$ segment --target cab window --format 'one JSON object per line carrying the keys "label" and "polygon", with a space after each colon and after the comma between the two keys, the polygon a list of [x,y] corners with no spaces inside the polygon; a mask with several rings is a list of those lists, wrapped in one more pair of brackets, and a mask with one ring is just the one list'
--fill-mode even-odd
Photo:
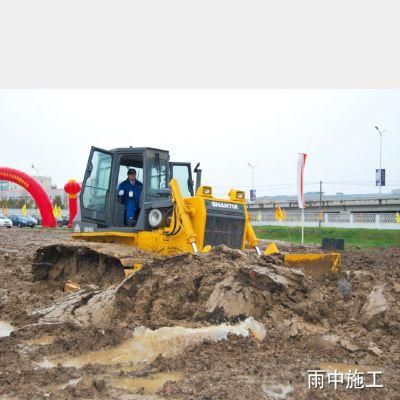
{"label": "cab window", "polygon": [[190,182],[189,184],[190,178],[190,171],[188,167],[188,165],[178,165],[174,164],[176,165],[172,165],[172,174],[173,178],[177,180],[179,184],[183,197],[188,197],[192,196],[192,194],[189,188]]}
{"label": "cab window", "polygon": [[150,160],[149,179],[149,189],[153,190],[168,189],[168,184],[167,180],[168,178],[167,174],[168,172],[168,164],[166,161],[155,158]]}
{"label": "cab window", "polygon": [[90,174],[87,178],[85,184],[83,196],[83,207],[89,209],[100,211],[105,211],[107,193],[109,189],[112,158],[110,154],[94,150],[91,161],[91,169]]}

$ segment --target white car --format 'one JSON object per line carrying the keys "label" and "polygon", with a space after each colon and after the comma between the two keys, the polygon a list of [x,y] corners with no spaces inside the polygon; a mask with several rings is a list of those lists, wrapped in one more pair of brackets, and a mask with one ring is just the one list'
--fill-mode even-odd
{"label": "white car", "polygon": [[8,218],[2,214],[0,214],[0,227],[4,227],[11,228],[13,225],[12,221]]}

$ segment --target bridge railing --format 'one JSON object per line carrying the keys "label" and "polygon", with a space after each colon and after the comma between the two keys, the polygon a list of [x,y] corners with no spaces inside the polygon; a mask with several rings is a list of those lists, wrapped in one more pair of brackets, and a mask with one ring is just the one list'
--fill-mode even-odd
{"label": "bridge railing", "polygon": [[[310,227],[317,227],[320,225],[323,227],[363,228],[378,229],[400,229],[400,224],[396,220],[396,213],[311,213],[306,213],[304,215],[304,225]],[[276,220],[275,212],[267,212],[250,212],[253,225],[265,225],[288,226],[301,226],[301,213],[288,213],[285,219],[280,221]]]}

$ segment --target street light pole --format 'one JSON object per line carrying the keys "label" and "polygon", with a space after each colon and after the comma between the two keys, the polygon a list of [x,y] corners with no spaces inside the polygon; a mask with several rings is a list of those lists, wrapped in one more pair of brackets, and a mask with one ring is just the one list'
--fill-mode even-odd
{"label": "street light pole", "polygon": [[319,223],[319,227],[321,227],[322,221],[322,181],[320,181],[320,185],[319,202],[320,210]]}
{"label": "street light pole", "polygon": [[40,171],[44,169],[40,168],[38,168],[33,165],[35,164],[31,164],[32,169],[33,169],[38,177],[40,175]]}
{"label": "street light pole", "polygon": [[248,162],[248,166],[251,168],[252,184],[251,188],[254,192],[255,187],[254,184],[254,169],[258,166],[253,164],[249,163]]}
{"label": "street light pole", "polygon": [[252,177],[252,185],[251,187],[254,191],[254,170],[257,166],[258,165],[254,165],[250,163],[248,163],[248,165],[251,169]]}
{"label": "street light pole", "polygon": [[381,177],[382,178],[382,140],[383,134],[386,130],[381,131],[378,127],[379,126],[375,126],[375,128],[378,132],[380,137],[380,150],[379,155],[380,153],[379,160],[379,172],[380,176],[379,183],[379,193],[381,194],[382,181]]}

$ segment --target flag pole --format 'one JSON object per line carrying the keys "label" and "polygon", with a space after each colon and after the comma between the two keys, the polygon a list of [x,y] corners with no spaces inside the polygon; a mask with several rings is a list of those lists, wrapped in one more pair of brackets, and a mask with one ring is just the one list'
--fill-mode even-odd
{"label": "flag pole", "polygon": [[297,172],[297,183],[298,201],[298,205],[300,209],[301,207],[301,243],[304,244],[304,210],[305,206],[304,195],[304,168],[306,160],[307,154],[303,153],[299,153]]}

